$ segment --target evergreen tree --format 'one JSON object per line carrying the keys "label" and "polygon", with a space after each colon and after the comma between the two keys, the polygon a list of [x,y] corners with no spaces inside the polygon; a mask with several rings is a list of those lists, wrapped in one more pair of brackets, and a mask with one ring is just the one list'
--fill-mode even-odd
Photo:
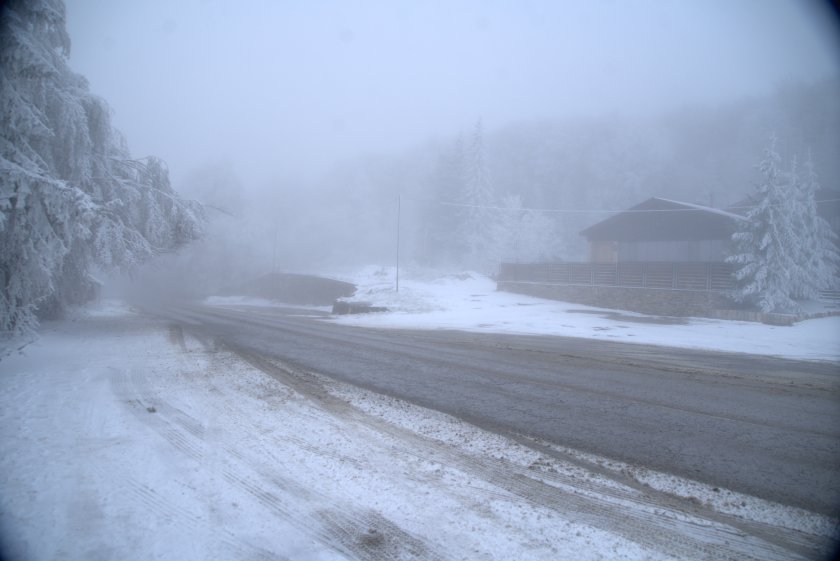
{"label": "evergreen tree", "polygon": [[422,210],[422,220],[427,233],[423,236],[427,243],[420,256],[425,262],[435,265],[455,263],[465,251],[462,241],[456,233],[459,229],[460,209],[451,204],[460,201],[464,190],[465,170],[465,150],[463,137],[460,133],[454,141],[444,147],[437,155],[435,167],[431,174],[430,182],[432,186],[432,199],[425,204]]}
{"label": "evergreen tree", "polygon": [[466,251],[467,264],[484,272],[490,272],[496,264],[494,257],[494,241],[499,217],[495,204],[495,199],[486,166],[482,122],[478,120],[466,152],[463,202],[464,206],[464,214],[461,226],[461,235]]}
{"label": "evergreen tree", "polygon": [[798,234],[798,251],[795,256],[796,265],[796,275],[792,293],[795,298],[806,299],[818,298],[820,291],[837,287],[840,261],[840,253],[837,246],[837,236],[828,223],[818,213],[816,195],[820,188],[812,160],[810,156],[805,162],[802,176],[795,172],[796,184],[796,227]]}
{"label": "evergreen tree", "polygon": [[806,165],[805,178],[800,177],[795,157],[788,171],[781,170],[781,159],[775,148],[775,136],[758,168],[763,176],[754,193],[755,206],[749,210],[741,230],[732,235],[736,252],[727,260],[739,266],[735,274],[740,286],[734,295],[737,300],[751,302],[759,306],[765,312],[775,311],[784,312],[797,310],[796,298],[813,297],[822,289],[829,287],[836,277],[837,252],[829,226],[817,213],[815,200],[816,178],[810,163]]}
{"label": "evergreen tree", "polygon": [[29,329],[35,325],[36,312],[43,314],[89,299],[96,284],[89,271],[94,267],[130,267],[157,253],[169,251],[200,235],[201,206],[178,199],[170,186],[166,167],[157,159],[132,160],[120,135],[111,127],[109,109],[103,101],[90,93],[85,78],[72,72],[66,63],[71,44],[65,29],[65,9],[62,0],[10,0],[0,12],[0,204],[0,331]]}

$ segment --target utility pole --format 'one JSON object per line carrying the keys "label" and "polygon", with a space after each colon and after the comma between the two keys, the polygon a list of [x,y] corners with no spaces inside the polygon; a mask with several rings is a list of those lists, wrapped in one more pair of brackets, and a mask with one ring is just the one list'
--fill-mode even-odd
{"label": "utility pole", "polygon": [[399,278],[400,256],[400,230],[401,208],[401,194],[398,194],[397,224],[397,232],[396,236],[397,246],[396,275],[396,292],[399,292]]}
{"label": "utility pole", "polygon": [[279,223],[275,221],[274,238],[273,249],[272,268],[272,272],[275,273],[277,272],[277,245],[279,229]]}

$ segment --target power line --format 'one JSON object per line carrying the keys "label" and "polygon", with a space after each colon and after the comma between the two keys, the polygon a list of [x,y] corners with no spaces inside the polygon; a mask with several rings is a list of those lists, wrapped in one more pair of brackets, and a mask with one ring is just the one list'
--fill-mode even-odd
{"label": "power line", "polygon": [[[404,201],[420,202],[438,204],[442,206],[446,206],[466,208],[480,208],[505,211],[527,211],[549,213],[586,214],[609,214],[642,213],[681,212],[695,212],[704,210],[708,210],[721,213],[728,213],[725,210],[708,207],[703,207],[679,209],[645,209],[631,210],[581,209],[556,209],[529,207],[512,208],[493,205],[480,205],[447,201],[439,201],[428,199],[417,199],[402,197]],[[752,207],[729,207],[733,209],[740,208],[748,209]]]}
{"label": "power line", "polygon": [[[687,203],[676,203],[694,207],[692,208],[666,209],[633,209],[617,210],[595,209],[556,209],[529,207],[512,208],[493,205],[483,205],[426,199],[407,198],[403,196],[402,201],[408,201],[437,204],[444,206],[467,208],[479,208],[504,211],[525,211],[563,214],[613,214],[691,212],[705,211],[742,217],[730,210],[747,210],[754,207],[749,205],[727,207],[727,209],[720,209]],[[840,202],[840,199],[823,199],[817,203]]]}

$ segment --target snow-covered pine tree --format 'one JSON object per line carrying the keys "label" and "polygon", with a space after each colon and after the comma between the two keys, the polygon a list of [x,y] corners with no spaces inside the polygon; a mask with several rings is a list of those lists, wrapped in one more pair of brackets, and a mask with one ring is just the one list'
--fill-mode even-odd
{"label": "snow-covered pine tree", "polygon": [[23,331],[35,326],[37,312],[43,314],[89,298],[94,284],[90,272],[93,267],[130,267],[161,251],[168,251],[200,235],[202,210],[199,204],[179,200],[169,184],[166,168],[157,159],[132,160],[120,135],[111,127],[109,110],[104,101],[91,94],[85,79],[68,68],[67,59],[71,43],[65,29],[65,9],[62,0],[9,0],[0,11],[0,231],[0,331]]}
{"label": "snow-covered pine tree", "polygon": [[465,168],[465,148],[462,134],[458,134],[454,141],[442,147],[437,155],[434,168],[429,175],[429,183],[432,188],[433,199],[425,204],[422,210],[422,220],[427,233],[424,237],[427,241],[426,246],[419,256],[421,260],[429,264],[436,265],[455,263],[464,252],[460,238],[456,234],[459,227],[460,209],[449,204],[459,200],[464,192]]}
{"label": "snow-covered pine tree", "polygon": [[495,198],[486,166],[482,123],[480,119],[476,124],[466,152],[463,205],[465,209],[461,225],[460,232],[467,253],[466,258],[468,265],[484,272],[491,272],[496,264],[494,242],[499,217],[495,204]]}
{"label": "snow-covered pine tree", "polygon": [[798,237],[797,252],[794,258],[797,264],[792,294],[795,299],[813,299],[818,297],[820,291],[837,288],[840,269],[840,253],[837,246],[837,236],[825,219],[819,216],[816,199],[820,187],[810,154],[804,165],[801,175],[794,167],[796,210],[795,224]]}
{"label": "snow-covered pine tree", "polygon": [[748,212],[742,229],[732,236],[736,252],[728,258],[729,262],[740,266],[735,273],[739,286],[734,294],[735,300],[756,303],[764,312],[796,310],[796,305],[790,296],[793,286],[793,266],[792,253],[795,249],[796,238],[793,232],[794,211],[790,203],[793,190],[789,176],[780,169],[781,159],[775,148],[776,140],[773,136],[771,143],[758,167],[763,177],[758,184],[754,195],[755,205]]}
{"label": "snow-covered pine tree", "polygon": [[788,171],[781,170],[781,159],[775,148],[776,140],[774,136],[759,167],[762,177],[753,196],[755,205],[748,212],[742,228],[732,236],[735,250],[728,261],[739,266],[735,274],[739,286],[733,295],[737,300],[751,302],[759,306],[765,312],[776,311],[781,312],[796,311],[799,307],[794,299],[815,296],[818,291],[829,287],[836,278],[837,251],[833,241],[833,232],[817,213],[815,200],[816,178],[811,166],[807,163],[805,178],[800,176],[796,157],[792,162]]}

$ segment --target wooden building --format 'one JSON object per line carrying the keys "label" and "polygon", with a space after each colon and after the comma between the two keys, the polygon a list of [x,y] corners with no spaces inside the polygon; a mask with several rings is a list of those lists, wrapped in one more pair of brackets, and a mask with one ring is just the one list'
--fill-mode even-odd
{"label": "wooden building", "polygon": [[587,238],[589,247],[589,261],[595,263],[650,262],[723,262],[726,256],[731,237],[744,217],[736,213],[699,205],[658,198],[651,198],[633,207],[614,215],[582,231],[581,235]]}

